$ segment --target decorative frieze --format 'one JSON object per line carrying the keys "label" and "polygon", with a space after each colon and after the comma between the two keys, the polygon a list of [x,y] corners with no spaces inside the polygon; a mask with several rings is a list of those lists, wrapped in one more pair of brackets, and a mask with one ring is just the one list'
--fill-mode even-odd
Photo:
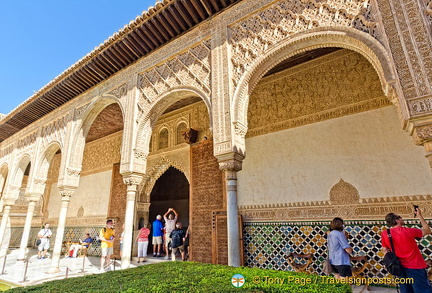
{"label": "decorative frieze", "polygon": [[30,134],[21,139],[18,140],[17,147],[19,149],[21,149],[32,144],[36,141],[37,136],[37,132],[34,132]]}
{"label": "decorative frieze", "polygon": [[138,86],[141,92],[140,104],[142,106],[153,103],[157,97],[173,88],[181,86],[192,86],[199,89],[206,95],[210,95],[210,41],[207,40],[196,46],[191,48],[184,53],[176,55],[162,64],[150,69],[143,73],[139,74],[138,79]]}
{"label": "decorative frieze", "polygon": [[412,196],[405,196],[383,197],[360,199],[357,202],[354,198],[349,202],[344,200],[334,202],[334,198],[329,201],[303,202],[272,204],[239,206],[239,212],[242,216],[244,221],[278,221],[281,219],[298,221],[303,220],[307,221],[314,220],[330,220],[337,215],[347,219],[369,219],[384,218],[387,213],[394,212],[399,214],[407,218],[412,218],[413,204],[421,206],[424,217],[432,217],[432,195],[414,195]]}
{"label": "decorative frieze", "polygon": [[232,56],[231,60],[233,67],[233,75],[232,80],[235,86],[243,74],[252,64],[254,59],[273,47],[281,41],[290,37],[297,33],[313,28],[331,26],[345,26],[355,28],[376,37],[376,28],[377,24],[372,17],[370,1],[351,0],[349,1],[320,1],[310,0],[306,1],[294,0],[287,0],[277,2],[257,12],[251,16],[229,27],[230,43],[232,47]]}

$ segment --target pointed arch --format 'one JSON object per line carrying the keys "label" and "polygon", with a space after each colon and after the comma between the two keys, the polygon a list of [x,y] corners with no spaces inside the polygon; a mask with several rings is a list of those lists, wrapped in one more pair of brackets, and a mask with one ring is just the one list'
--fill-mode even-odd
{"label": "pointed arch", "polygon": [[[319,48],[336,47],[348,49],[357,52],[366,58],[372,65],[379,77],[384,94],[392,99],[390,96],[393,92],[396,81],[396,77],[395,70],[391,62],[391,57],[384,47],[375,39],[368,34],[349,27],[325,27],[308,30],[291,38],[282,41],[264,54],[258,57],[248,71],[243,74],[235,90],[231,110],[233,123],[236,127],[236,133],[240,134],[244,138],[247,128],[247,114],[250,94],[261,78],[272,68],[284,60],[301,53]],[[396,102],[402,111],[402,114],[406,116],[406,106],[404,101],[398,100]]]}
{"label": "pointed arch", "polygon": [[[31,156],[28,154],[24,154],[19,160],[17,165],[15,169],[12,173],[12,177],[11,179],[8,187],[6,196],[9,198],[18,198],[18,197],[24,176],[25,172],[32,160],[31,161]],[[35,166],[31,166],[32,169]]]}
{"label": "pointed arch", "polygon": [[72,173],[80,172],[82,164],[83,155],[86,142],[86,138],[89,132],[91,127],[99,115],[104,109],[113,104],[117,104],[119,107],[121,112],[123,124],[125,120],[125,110],[119,100],[116,98],[108,96],[109,97],[101,97],[96,100],[90,104],[84,112],[82,118],[78,123],[74,134],[72,139],[73,143],[73,151],[70,151],[70,158],[68,162],[66,168],[70,169]]}
{"label": "pointed arch", "polygon": [[143,195],[149,197],[152,190],[157,180],[171,167],[177,170],[183,174],[186,178],[190,184],[190,174],[183,169],[181,165],[175,163],[165,158],[164,157],[161,161],[154,165],[151,169],[147,171],[146,175],[147,179],[145,184],[141,193],[141,200],[144,200],[145,202],[149,202],[151,198],[142,199]]}

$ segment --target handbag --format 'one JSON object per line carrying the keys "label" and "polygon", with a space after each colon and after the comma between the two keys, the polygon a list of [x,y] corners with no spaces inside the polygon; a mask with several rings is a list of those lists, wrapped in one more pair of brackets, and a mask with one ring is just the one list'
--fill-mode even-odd
{"label": "handbag", "polygon": [[323,261],[322,266],[322,270],[324,274],[329,275],[332,273],[332,269],[329,257],[327,255],[327,258]]}
{"label": "handbag", "polygon": [[385,256],[383,261],[387,271],[394,276],[402,276],[403,274],[403,269],[401,264],[395,253],[394,245],[392,239],[390,231],[390,229],[387,230],[387,231],[389,239],[391,246],[391,251],[387,252]]}
{"label": "handbag", "polygon": [[[41,238],[39,238],[38,240],[37,238],[36,245],[37,246],[39,246],[41,243]],[[45,234],[49,231],[47,230],[46,230],[43,235],[42,237],[46,235]]]}

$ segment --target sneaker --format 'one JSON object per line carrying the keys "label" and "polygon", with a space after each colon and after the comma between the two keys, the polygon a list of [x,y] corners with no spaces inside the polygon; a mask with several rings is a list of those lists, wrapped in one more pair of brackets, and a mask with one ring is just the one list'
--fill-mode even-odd
{"label": "sneaker", "polygon": [[38,260],[42,259],[40,258],[42,257],[37,257]]}
{"label": "sneaker", "polygon": [[105,271],[102,267],[100,270],[100,273],[104,273]]}
{"label": "sneaker", "polygon": [[169,258],[167,254],[164,258],[164,260],[168,260]]}
{"label": "sneaker", "polygon": [[43,259],[45,259],[45,257],[40,258]]}
{"label": "sneaker", "polygon": [[153,253],[153,257],[156,257],[156,253]]}

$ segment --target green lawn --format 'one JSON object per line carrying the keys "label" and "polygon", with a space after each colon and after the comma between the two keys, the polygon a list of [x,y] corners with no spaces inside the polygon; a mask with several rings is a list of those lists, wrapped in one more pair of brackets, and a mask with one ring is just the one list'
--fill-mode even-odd
{"label": "green lawn", "polygon": [[[141,266],[136,268],[120,271],[111,272],[48,282],[40,285],[16,288],[6,291],[11,293],[20,292],[87,292],[99,292],[103,293],[118,292],[150,292],[154,293],[171,292],[254,292],[290,292],[301,293],[305,292],[334,293],[340,293],[351,292],[351,288],[347,285],[338,283],[334,284],[335,279],[320,276],[253,268],[236,268],[220,265],[216,265],[188,262],[163,262],[163,263]],[[231,282],[231,278],[238,273],[244,276],[245,282],[241,288],[234,287]]]}

